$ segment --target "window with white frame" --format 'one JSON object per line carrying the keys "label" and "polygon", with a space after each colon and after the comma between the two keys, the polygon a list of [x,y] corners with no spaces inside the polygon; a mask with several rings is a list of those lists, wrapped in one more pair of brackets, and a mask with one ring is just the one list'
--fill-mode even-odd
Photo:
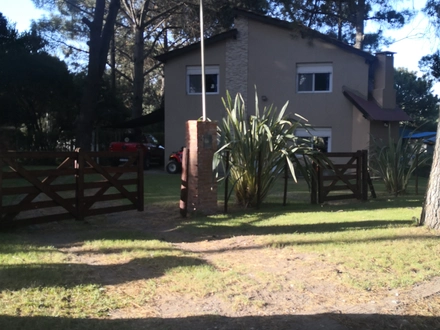
{"label": "window with white frame", "polygon": [[297,93],[309,93],[332,92],[332,77],[333,69],[331,63],[324,63],[320,64],[297,64]]}
{"label": "window with white frame", "polygon": [[[186,71],[187,77],[187,95],[196,95],[202,93],[202,87],[201,66],[188,66]],[[205,78],[206,94],[219,94],[219,66],[205,66]]]}
{"label": "window with white frame", "polygon": [[295,129],[295,136],[300,137],[306,139],[310,142],[311,147],[322,152],[331,152],[332,128],[311,128],[307,129],[303,128]]}

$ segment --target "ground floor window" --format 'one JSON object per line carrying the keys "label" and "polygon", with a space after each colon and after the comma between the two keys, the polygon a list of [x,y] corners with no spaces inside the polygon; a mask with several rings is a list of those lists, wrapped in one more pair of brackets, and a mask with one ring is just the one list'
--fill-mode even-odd
{"label": "ground floor window", "polygon": [[310,129],[300,128],[295,131],[295,136],[308,139],[310,142],[310,146],[319,151],[324,152],[331,152],[331,139],[332,141],[331,134],[331,128],[316,128]]}

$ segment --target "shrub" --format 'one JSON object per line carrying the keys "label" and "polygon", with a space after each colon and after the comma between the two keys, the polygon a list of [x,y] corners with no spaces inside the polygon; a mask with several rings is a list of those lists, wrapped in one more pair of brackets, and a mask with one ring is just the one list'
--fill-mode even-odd
{"label": "shrub", "polygon": [[[229,175],[235,194],[237,202],[246,207],[255,205],[257,201],[257,193],[260,188],[260,201],[264,200],[276,180],[283,173],[286,163],[292,176],[296,180],[295,169],[301,172],[308,182],[311,175],[311,161],[322,159],[322,154],[311,148],[310,140],[296,137],[294,133],[298,127],[305,127],[302,123],[305,119],[297,115],[299,120],[288,119],[284,117],[288,102],[279,111],[272,105],[264,108],[260,114],[258,103],[258,94],[255,95],[255,115],[247,114],[244,100],[238,93],[233,101],[228,92],[226,98],[222,100],[227,114],[219,126],[220,149],[218,154],[225,150],[230,151],[230,170]],[[262,174],[258,183],[258,172]]]}
{"label": "shrub", "polygon": [[416,169],[425,165],[432,157],[425,149],[423,141],[417,140],[405,139],[401,136],[395,141],[391,136],[391,132],[389,128],[388,141],[371,137],[372,144],[370,147],[370,168],[374,174],[380,176],[384,182],[388,192],[395,195],[404,194],[411,176]]}

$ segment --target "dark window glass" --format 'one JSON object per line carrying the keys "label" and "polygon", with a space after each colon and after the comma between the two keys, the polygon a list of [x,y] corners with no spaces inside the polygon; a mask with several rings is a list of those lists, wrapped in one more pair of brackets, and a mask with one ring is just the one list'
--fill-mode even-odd
{"label": "dark window glass", "polygon": [[189,93],[200,93],[202,92],[201,83],[201,75],[199,74],[197,75],[189,75]]}
{"label": "dark window glass", "polygon": [[206,74],[205,77],[206,92],[209,93],[217,93],[218,91],[217,85],[218,81],[218,75],[216,74]]}
{"label": "dark window glass", "polygon": [[316,73],[315,76],[315,91],[329,91],[330,89],[330,74],[328,73]]}
{"label": "dark window glass", "polygon": [[[197,93],[202,93],[201,74],[192,74],[190,75],[189,76],[189,92],[190,94]],[[205,81],[206,93],[217,93],[218,91],[218,75],[216,74],[206,74],[205,77]]]}

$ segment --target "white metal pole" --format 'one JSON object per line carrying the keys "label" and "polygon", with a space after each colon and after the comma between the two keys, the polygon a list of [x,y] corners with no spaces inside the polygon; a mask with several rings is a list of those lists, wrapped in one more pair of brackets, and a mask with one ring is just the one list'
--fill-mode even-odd
{"label": "white metal pole", "polygon": [[200,0],[200,28],[201,50],[201,72],[202,94],[202,117],[203,121],[206,121],[206,96],[205,69],[204,48],[204,28],[203,9],[203,5],[202,0]]}

